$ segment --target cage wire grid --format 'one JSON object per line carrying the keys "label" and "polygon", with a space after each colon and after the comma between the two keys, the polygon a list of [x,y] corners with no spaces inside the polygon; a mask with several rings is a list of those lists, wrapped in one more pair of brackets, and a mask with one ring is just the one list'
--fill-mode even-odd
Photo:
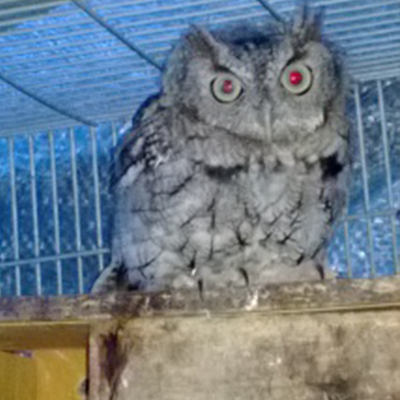
{"label": "cage wire grid", "polygon": [[[0,0],[0,167],[0,296],[76,294],[87,291],[96,275],[109,261],[111,203],[108,191],[108,168],[111,148],[117,144],[119,129],[148,95],[157,92],[160,70],[170,49],[190,23],[204,24],[213,28],[244,22],[263,24],[267,18],[287,18],[295,6],[294,0],[163,0],[112,1],[104,0],[80,1],[54,1]],[[351,74],[355,79],[349,107],[357,137],[354,176],[349,206],[330,248],[330,264],[344,277],[369,277],[392,274],[399,268],[400,146],[400,2],[396,0],[352,0],[316,0],[309,3],[326,7],[326,34],[346,50]]]}

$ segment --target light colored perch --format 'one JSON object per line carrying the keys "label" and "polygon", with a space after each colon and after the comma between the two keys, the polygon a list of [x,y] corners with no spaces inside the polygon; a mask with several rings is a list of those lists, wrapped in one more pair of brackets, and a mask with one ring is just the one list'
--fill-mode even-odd
{"label": "light colored perch", "polygon": [[14,349],[71,346],[87,343],[87,331],[91,334],[89,355],[91,379],[90,400],[110,400],[110,392],[115,391],[112,400],[204,400],[265,400],[400,400],[400,278],[375,280],[348,280],[275,286],[258,291],[258,304],[249,310],[249,292],[244,291],[207,292],[206,301],[201,301],[196,293],[123,294],[100,297],[92,296],[46,299],[34,298],[0,299],[0,349]]}
{"label": "light colored perch", "polygon": [[104,385],[113,386],[114,400],[207,400],[211,399],[222,400],[367,400],[400,399],[400,279],[375,281],[349,281],[281,286],[263,290],[259,293],[258,306],[249,311],[245,311],[248,298],[244,293],[209,294],[207,310],[190,297],[186,304],[179,294],[163,297],[149,297],[141,304],[140,315],[150,317],[122,320],[95,328],[91,333],[97,338],[90,352],[98,352],[98,345],[107,354],[104,338],[109,339],[109,332],[115,339],[117,331],[121,347],[119,351],[126,355],[112,379],[111,385],[103,375],[103,390],[92,394],[91,400],[109,400]]}
{"label": "light colored perch", "polygon": [[[125,325],[125,340],[131,340],[131,348],[117,378],[114,400],[208,400],[212,399],[219,400],[367,400],[400,399],[400,313],[396,311],[368,312],[358,313],[351,312],[290,315],[237,314],[231,318],[221,317],[185,317],[140,319],[131,321]],[[103,391],[90,399],[109,400],[109,397],[102,397]]]}

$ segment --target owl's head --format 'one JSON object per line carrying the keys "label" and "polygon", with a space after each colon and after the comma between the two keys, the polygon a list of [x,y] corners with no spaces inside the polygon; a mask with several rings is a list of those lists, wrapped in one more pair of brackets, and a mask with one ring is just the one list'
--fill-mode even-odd
{"label": "owl's head", "polygon": [[179,114],[210,127],[217,128],[248,138],[270,140],[282,132],[295,129],[304,132],[312,132],[342,111],[345,91],[342,63],[338,52],[321,36],[321,19],[319,14],[312,11],[306,7],[302,7],[291,23],[283,24],[271,24],[262,29],[240,27],[234,30],[210,32],[202,28],[194,27],[186,34],[171,55],[163,77],[163,95]]}

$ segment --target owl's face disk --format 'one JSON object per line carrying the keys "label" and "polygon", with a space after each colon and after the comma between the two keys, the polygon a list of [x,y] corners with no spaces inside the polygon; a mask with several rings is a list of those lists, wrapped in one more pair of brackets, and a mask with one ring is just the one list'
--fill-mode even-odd
{"label": "owl's face disk", "polygon": [[344,97],[344,89],[341,64],[338,54],[321,39],[319,18],[305,12],[283,29],[276,27],[269,27],[263,32],[249,30],[211,33],[195,27],[185,37],[172,54],[163,78],[163,90],[165,95],[176,110],[192,120],[201,122],[210,127],[221,129],[244,138],[262,140],[269,140],[283,132],[294,129],[307,132],[313,131],[326,122],[332,108],[341,109]]}

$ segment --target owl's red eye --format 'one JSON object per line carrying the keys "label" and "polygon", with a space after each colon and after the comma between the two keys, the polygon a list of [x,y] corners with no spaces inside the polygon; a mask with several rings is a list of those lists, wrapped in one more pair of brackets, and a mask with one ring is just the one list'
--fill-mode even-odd
{"label": "owl's red eye", "polygon": [[233,90],[233,84],[232,80],[224,80],[222,88],[223,92],[228,94],[232,92]]}
{"label": "owl's red eye", "polygon": [[234,101],[239,98],[242,92],[242,85],[240,81],[237,77],[230,73],[219,73],[211,83],[211,92],[214,97],[218,102],[225,103],[230,103]]}
{"label": "owl's red eye", "polygon": [[292,94],[297,95],[301,95],[307,92],[311,88],[313,81],[313,74],[310,68],[306,65],[300,62],[299,62],[288,65],[284,70],[281,75],[280,81],[282,85],[286,90]]}
{"label": "owl's red eye", "polygon": [[300,85],[303,80],[303,76],[301,72],[296,70],[291,72],[290,71],[289,77],[290,83],[293,85],[297,85],[295,86]]}

